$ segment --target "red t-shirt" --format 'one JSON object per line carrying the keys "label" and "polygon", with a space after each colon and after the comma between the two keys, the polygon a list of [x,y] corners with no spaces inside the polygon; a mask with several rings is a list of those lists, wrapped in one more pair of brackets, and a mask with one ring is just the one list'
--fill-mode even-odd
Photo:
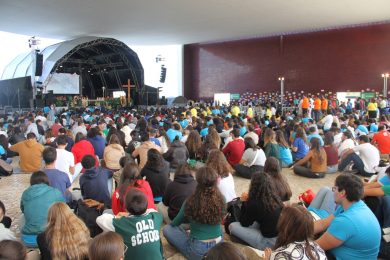
{"label": "red t-shirt", "polygon": [[378,147],[378,151],[379,150],[381,154],[390,154],[390,133],[386,130],[384,130],[377,133],[373,136],[372,143],[377,143]]}
{"label": "red t-shirt", "polygon": [[59,128],[60,130],[62,127],[62,125],[60,124],[53,124],[53,126],[51,128],[54,136],[57,137],[58,135]]}
{"label": "red t-shirt", "polygon": [[130,189],[135,188],[139,190],[144,193],[147,197],[148,203],[148,208],[154,209],[157,210],[157,209],[154,203],[153,193],[149,184],[147,181],[142,179],[143,180],[137,180],[136,182],[136,186],[133,184],[128,187],[125,194],[124,193],[122,200],[123,204],[119,198],[119,188],[115,190],[115,191],[112,196],[112,210],[115,215],[119,213],[120,212],[127,212],[126,207],[124,203],[126,194]]}
{"label": "red t-shirt", "polygon": [[338,164],[338,153],[337,149],[333,146],[325,146],[323,147],[326,153],[327,157],[327,166],[330,166]]}
{"label": "red t-shirt", "polygon": [[224,148],[222,152],[224,153],[226,157],[228,162],[233,166],[237,164],[241,161],[245,148],[245,144],[243,140],[241,139],[237,139],[228,143],[228,145]]}
{"label": "red t-shirt", "polygon": [[[93,147],[91,143],[89,141],[85,140],[81,140],[73,145],[71,152],[73,153],[75,161],[75,164],[79,163],[85,155],[90,155],[95,156],[95,152]],[[98,163],[96,159],[97,165]]]}

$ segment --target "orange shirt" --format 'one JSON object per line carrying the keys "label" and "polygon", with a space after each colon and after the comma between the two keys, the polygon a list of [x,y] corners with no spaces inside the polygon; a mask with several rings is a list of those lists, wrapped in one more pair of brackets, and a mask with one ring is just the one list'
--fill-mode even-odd
{"label": "orange shirt", "polygon": [[326,99],[322,99],[321,108],[323,110],[327,110],[328,108],[328,100]]}
{"label": "orange shirt", "polygon": [[316,100],[315,98],[314,105],[314,110],[320,110],[321,108],[321,101],[318,97]]}
{"label": "orange shirt", "polygon": [[378,150],[379,150],[381,154],[390,154],[390,133],[386,130],[384,130],[377,133],[373,136],[372,143],[377,143]]}
{"label": "orange shirt", "polygon": [[308,109],[309,105],[309,99],[306,97],[304,97],[302,103],[302,108],[304,109]]}

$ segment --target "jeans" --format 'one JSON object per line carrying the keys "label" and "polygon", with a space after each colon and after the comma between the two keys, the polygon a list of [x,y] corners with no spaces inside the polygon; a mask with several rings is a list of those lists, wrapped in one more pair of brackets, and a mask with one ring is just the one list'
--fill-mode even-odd
{"label": "jeans", "polygon": [[313,110],[313,115],[316,122],[320,121],[321,115],[321,110]]}
{"label": "jeans", "polygon": [[158,205],[157,203],[157,208],[159,213],[163,216],[164,222],[167,224],[169,224],[173,221],[169,218],[168,213],[168,207],[163,204],[164,203],[159,203]]}
{"label": "jeans", "polygon": [[304,166],[298,165],[296,166],[294,166],[293,170],[296,175],[297,173],[297,175],[309,178],[322,178],[326,175],[323,173],[317,173],[313,172],[308,168]]}
{"label": "jeans", "polygon": [[334,173],[338,171],[338,166],[337,164],[335,165],[331,165],[327,166],[327,172],[325,173]]}
{"label": "jeans", "polygon": [[312,208],[313,208],[326,211],[329,215],[333,214],[335,210],[336,206],[335,200],[334,198],[334,194],[330,188],[328,187],[322,187],[315,197],[311,203],[309,207],[309,211],[311,207]]}
{"label": "jeans", "polygon": [[390,227],[390,196],[384,196],[379,198],[379,205],[375,212],[374,212],[381,226],[381,227],[386,228]]}
{"label": "jeans", "polygon": [[358,174],[363,176],[366,177],[370,177],[375,174],[373,173],[369,173],[364,170],[364,164],[360,157],[355,153],[351,153],[353,154],[348,155],[345,159],[340,162],[338,169],[340,171],[342,171],[347,167],[349,163],[353,162],[354,166],[353,168],[358,170]]}
{"label": "jeans", "polygon": [[[194,260],[202,259],[205,254],[213,247],[218,243],[215,241],[205,242],[190,237],[190,234],[185,231],[182,227],[173,226],[168,224],[163,230],[164,237],[168,240],[167,241],[183,254],[187,259]],[[222,240],[218,242],[222,242]]]}
{"label": "jeans", "polygon": [[270,238],[264,237],[261,232],[259,228],[259,226],[257,222],[248,227],[244,227],[239,223],[241,222],[232,222],[229,227],[231,234],[246,242],[246,243],[255,248],[260,250],[264,250],[266,247],[273,248],[275,244],[276,240],[276,237]]}

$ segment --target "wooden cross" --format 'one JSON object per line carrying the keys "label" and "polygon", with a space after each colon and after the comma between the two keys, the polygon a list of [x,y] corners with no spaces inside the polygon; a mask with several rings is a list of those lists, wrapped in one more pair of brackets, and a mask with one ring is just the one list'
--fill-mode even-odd
{"label": "wooden cross", "polygon": [[127,105],[130,106],[131,102],[131,97],[130,92],[131,88],[135,88],[135,86],[131,86],[131,82],[129,78],[127,84],[128,85],[122,85],[123,88],[127,88]]}

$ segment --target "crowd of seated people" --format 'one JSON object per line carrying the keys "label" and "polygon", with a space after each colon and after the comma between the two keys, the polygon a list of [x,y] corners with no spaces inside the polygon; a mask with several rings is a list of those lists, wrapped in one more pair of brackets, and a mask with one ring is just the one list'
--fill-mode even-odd
{"label": "crowd of seated people", "polygon": [[[150,110],[113,110],[85,109],[74,111],[65,111],[53,120],[44,120],[47,116],[42,113],[15,114],[3,119],[0,151],[4,160],[19,155],[20,172],[31,173],[30,186],[23,193],[20,205],[23,214],[20,221],[22,243],[26,246],[40,248],[41,259],[103,259],[105,254],[125,259],[164,259],[161,233],[171,245],[189,259],[216,259],[213,255],[223,258],[223,250],[230,251],[238,260],[247,258],[225,241],[222,225],[229,206],[237,198],[234,179],[242,177],[250,180],[248,191],[239,197],[242,203],[240,218],[229,225],[230,235],[256,250],[262,250],[267,259],[277,259],[300,252],[303,259],[322,259],[334,257],[338,259],[373,259],[386,251],[390,222],[387,218],[390,202],[386,197],[390,192],[390,182],[380,164],[380,160],[388,160],[390,139],[387,116],[379,111],[373,111],[374,101],[369,102],[371,110],[359,109],[335,105],[324,97],[309,98],[304,96],[294,110],[282,115],[273,102],[245,104],[234,103],[229,106],[198,104],[191,107]],[[281,168],[290,168],[295,174],[304,178],[321,178],[338,171],[343,173],[336,178],[333,189],[323,187],[308,208],[291,204],[292,191]],[[99,209],[93,221],[102,234],[96,236],[90,229],[90,219],[77,218],[79,201],[95,201]],[[5,207],[0,203],[0,238],[5,241],[17,239],[9,229],[11,222],[5,215]],[[361,177],[372,177],[367,185],[362,183]],[[349,220],[363,230],[346,225]],[[385,229],[382,240],[381,228]]]}

